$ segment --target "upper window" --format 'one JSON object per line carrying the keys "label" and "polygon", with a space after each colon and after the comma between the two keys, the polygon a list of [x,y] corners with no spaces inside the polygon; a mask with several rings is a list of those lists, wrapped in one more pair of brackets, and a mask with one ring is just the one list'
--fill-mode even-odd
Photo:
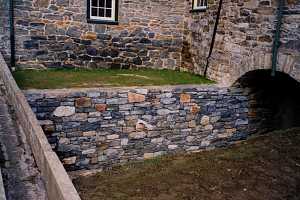
{"label": "upper window", "polygon": [[205,10],[207,7],[207,0],[193,0],[193,10]]}
{"label": "upper window", "polygon": [[116,22],[117,20],[117,6],[118,0],[88,0],[88,19],[93,21],[97,22],[97,21],[105,23],[106,22]]}

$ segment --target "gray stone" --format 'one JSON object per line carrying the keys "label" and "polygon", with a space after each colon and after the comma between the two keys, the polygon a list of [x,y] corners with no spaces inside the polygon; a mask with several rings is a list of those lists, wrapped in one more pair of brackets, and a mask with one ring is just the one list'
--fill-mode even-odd
{"label": "gray stone", "polygon": [[72,115],[75,114],[75,107],[67,106],[59,106],[61,107],[57,107],[53,113],[54,116],[59,117],[67,117]]}

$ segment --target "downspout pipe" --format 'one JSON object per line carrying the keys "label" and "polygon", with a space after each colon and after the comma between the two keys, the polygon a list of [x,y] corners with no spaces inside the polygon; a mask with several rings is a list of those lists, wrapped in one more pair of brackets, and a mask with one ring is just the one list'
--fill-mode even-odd
{"label": "downspout pipe", "polygon": [[280,45],[281,25],[282,26],[283,13],[284,1],[286,0],[278,0],[277,18],[276,28],[276,32],[275,33],[273,46],[272,53],[272,69],[271,76],[275,76],[276,74],[277,68],[278,52]]}
{"label": "downspout pipe", "polygon": [[14,18],[14,0],[9,0],[9,14],[10,30],[10,54],[11,52],[10,59],[10,70],[15,67],[16,62],[15,57],[15,35]]}
{"label": "downspout pipe", "polygon": [[216,19],[214,28],[213,33],[212,39],[209,52],[208,56],[206,60],[206,64],[204,72],[204,76],[206,77],[207,76],[208,66],[209,68],[209,63],[213,50],[215,42],[216,35],[219,23],[221,12],[222,8],[223,0],[220,0],[219,3],[219,5]]}

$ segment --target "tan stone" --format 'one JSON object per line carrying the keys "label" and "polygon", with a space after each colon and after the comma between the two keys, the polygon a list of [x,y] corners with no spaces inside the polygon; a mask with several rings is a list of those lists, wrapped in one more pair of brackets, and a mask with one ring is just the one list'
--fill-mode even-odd
{"label": "tan stone", "polygon": [[191,99],[191,95],[189,94],[182,93],[180,96],[180,103],[190,103]]}
{"label": "tan stone", "polygon": [[137,123],[136,126],[136,130],[139,131],[143,131],[145,129],[145,125],[141,123]]}
{"label": "tan stone", "polygon": [[191,108],[191,112],[192,114],[196,114],[200,112],[200,106],[196,105],[198,104],[193,104]]}
{"label": "tan stone", "polygon": [[208,116],[203,116],[201,119],[201,123],[200,121],[201,125],[205,126],[209,124],[210,120],[210,117]]}
{"label": "tan stone", "polygon": [[86,32],[86,33],[82,35],[82,39],[87,40],[96,40],[97,38],[97,34],[94,32]]}
{"label": "tan stone", "polygon": [[218,135],[218,138],[227,138],[232,136],[236,131],[236,129],[234,128],[232,129],[226,129],[226,132],[223,133]]}
{"label": "tan stone", "polygon": [[63,159],[63,161],[62,161],[64,165],[71,165],[76,163],[76,156],[72,157],[71,157]]}
{"label": "tan stone", "polygon": [[102,112],[106,111],[107,107],[107,105],[105,104],[97,104],[96,103],[95,108],[98,112]]}
{"label": "tan stone", "polygon": [[144,155],[144,159],[151,159],[155,157],[154,154],[155,153],[145,153]]}
{"label": "tan stone", "polygon": [[47,8],[49,5],[49,1],[51,0],[34,0],[33,3],[34,7],[41,8]]}
{"label": "tan stone", "polygon": [[189,122],[189,128],[193,128],[196,127],[196,122],[197,121],[193,120]]}
{"label": "tan stone", "polygon": [[132,92],[128,92],[128,99],[129,103],[133,103],[144,102],[145,100],[145,95],[133,93]]}
{"label": "tan stone", "polygon": [[87,132],[83,132],[82,135],[84,137],[89,137],[96,136],[96,131],[89,131]]}
{"label": "tan stone", "polygon": [[90,107],[92,104],[91,98],[83,97],[81,97],[75,100],[75,106],[78,107]]}
{"label": "tan stone", "polygon": [[97,145],[97,149],[101,151],[103,151],[109,148],[109,144],[100,142],[98,142]]}

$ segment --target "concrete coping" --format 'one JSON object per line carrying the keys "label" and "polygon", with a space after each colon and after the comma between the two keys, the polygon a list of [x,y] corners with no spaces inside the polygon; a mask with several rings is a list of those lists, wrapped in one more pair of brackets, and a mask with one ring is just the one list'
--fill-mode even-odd
{"label": "concrete coping", "polygon": [[5,190],[4,187],[2,175],[1,168],[0,169],[0,200],[6,200]]}
{"label": "concrete coping", "polygon": [[49,200],[81,200],[71,180],[55,152],[53,152],[51,147],[36,117],[28,103],[24,95],[17,85],[9,69],[4,60],[2,55],[0,53],[0,77],[3,81],[6,88],[7,93],[7,97],[13,107],[17,111],[16,115],[19,127],[23,130],[25,134],[34,156],[37,165],[45,182],[47,194]]}

